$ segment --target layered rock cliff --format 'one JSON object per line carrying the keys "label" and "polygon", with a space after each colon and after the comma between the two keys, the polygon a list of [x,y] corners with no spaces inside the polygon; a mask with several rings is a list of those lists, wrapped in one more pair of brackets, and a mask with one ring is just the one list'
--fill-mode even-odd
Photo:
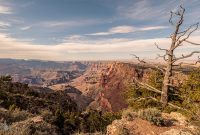
{"label": "layered rock cliff", "polygon": [[128,63],[123,63],[113,62],[111,63],[101,64],[97,64],[91,65],[91,67],[80,77],[74,80],[73,81],[70,85],[71,85],[82,91],[84,95],[88,96],[93,98],[94,100],[89,106],[89,108],[101,110],[106,111],[115,112],[127,107],[127,104],[124,98],[124,93],[126,90],[129,84],[132,83],[135,76],[138,76],[138,73],[136,65]]}

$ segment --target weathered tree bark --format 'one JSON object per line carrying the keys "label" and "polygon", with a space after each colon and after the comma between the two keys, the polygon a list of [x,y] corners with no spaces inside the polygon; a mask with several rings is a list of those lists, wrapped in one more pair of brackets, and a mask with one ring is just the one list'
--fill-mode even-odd
{"label": "weathered tree bark", "polygon": [[[172,84],[170,82],[172,75],[173,67],[174,51],[176,44],[177,35],[179,31],[181,25],[183,21],[183,16],[184,12],[183,10],[182,16],[181,16],[179,21],[176,25],[175,31],[174,32],[171,36],[171,38],[172,42],[170,47],[167,51],[166,49],[166,54],[165,54],[167,57],[168,58],[164,60],[168,63],[166,63],[166,68],[164,76],[163,84],[162,89],[160,102],[165,106],[168,104],[168,95],[171,85],[168,84]],[[172,13],[171,11],[171,16],[172,18]],[[170,18],[169,23],[171,20],[171,18]]]}
{"label": "weathered tree bark", "polygon": [[169,85],[170,83],[170,79],[172,76],[172,68],[173,56],[172,58],[173,54],[173,51],[169,51],[168,60],[166,70],[164,77],[162,89],[161,96],[161,100],[160,100],[164,107],[165,106],[166,106],[168,102],[168,92],[171,86]]}

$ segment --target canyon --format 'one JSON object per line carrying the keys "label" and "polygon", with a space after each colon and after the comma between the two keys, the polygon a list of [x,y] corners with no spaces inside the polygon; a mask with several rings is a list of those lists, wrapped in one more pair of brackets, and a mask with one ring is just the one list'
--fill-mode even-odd
{"label": "canyon", "polygon": [[[26,128],[30,130],[32,126],[42,126],[39,124],[43,124],[41,130],[49,129],[52,132],[64,134],[73,133],[81,128],[85,132],[91,132],[92,127],[90,120],[98,122],[105,122],[102,126],[107,133],[109,135],[121,134],[121,131],[130,133],[131,134],[153,134],[157,132],[160,134],[175,132],[182,133],[186,128],[188,132],[194,131],[192,126],[181,125],[179,118],[186,119],[184,116],[176,112],[169,113],[162,113],[162,118],[156,116],[156,120],[162,120],[167,123],[172,122],[172,125],[160,127],[152,124],[149,120],[140,117],[136,109],[132,111],[126,93],[133,88],[136,84],[136,80],[145,83],[149,82],[151,74],[156,71],[155,66],[139,64],[134,62],[106,61],[78,62],[58,62],[30,60],[0,60],[1,87],[0,104],[0,117],[2,117],[0,123],[13,129],[8,132],[16,132],[23,125],[27,126]],[[186,68],[179,70],[175,70],[174,76],[180,79],[172,82],[175,87],[182,83],[187,80],[188,72],[192,72]],[[8,117],[12,120],[16,111],[19,116],[24,115],[21,122],[11,121],[12,124],[3,123],[3,120],[9,120]],[[88,127],[82,127],[83,123],[88,125]],[[159,112],[159,111],[152,108],[152,111]],[[174,122],[173,116],[179,115],[177,116]],[[148,131],[141,127],[148,127]],[[21,109],[15,109],[16,106]],[[97,131],[95,128],[92,132]],[[7,114],[11,114],[11,116],[7,116]],[[94,126],[99,128],[99,125]],[[147,111],[150,108],[146,108]],[[164,66],[160,64],[159,66]]]}
{"label": "canyon", "polygon": [[[143,82],[147,81],[149,72],[151,72],[152,68],[139,65],[135,63],[129,62],[103,61],[99,62],[95,61],[91,62],[57,62],[47,61],[27,60],[22,60],[0,59],[0,75],[11,75],[13,82],[18,82],[26,84],[30,87],[37,91],[65,91],[77,104],[80,110],[88,109],[97,110],[104,112],[117,112],[128,107],[127,102],[125,98],[125,93],[128,88],[134,83],[134,78],[140,78]],[[184,74],[181,78],[185,78]]]}

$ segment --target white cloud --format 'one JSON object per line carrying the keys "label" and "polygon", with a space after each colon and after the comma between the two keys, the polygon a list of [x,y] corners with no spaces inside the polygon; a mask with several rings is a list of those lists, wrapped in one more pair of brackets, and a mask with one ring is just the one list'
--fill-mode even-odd
{"label": "white cloud", "polygon": [[0,5],[0,14],[11,14],[12,12],[11,8],[6,6]]}
{"label": "white cloud", "polygon": [[120,26],[114,27],[110,29],[106,32],[101,32],[89,34],[86,35],[100,36],[107,35],[117,34],[130,33],[136,31],[136,28],[135,28],[131,26],[127,26],[123,25],[125,26]]}
{"label": "white cloud", "polygon": [[31,29],[33,27],[31,26],[27,26],[19,28],[24,31],[27,30]]}
{"label": "white cloud", "polygon": [[96,33],[86,34],[87,35],[95,36],[99,36],[112,35],[114,33],[106,32],[100,32]]}
{"label": "white cloud", "polygon": [[58,28],[61,27],[59,28],[67,27],[71,27],[84,26],[96,24],[105,22],[100,20],[94,19],[90,19],[86,20],[74,20],[58,21],[49,21],[47,22],[43,21],[45,22],[41,22],[37,24],[34,25],[37,25],[45,27],[49,27],[54,28],[54,27]]}
{"label": "white cloud", "polygon": [[9,23],[0,21],[0,27],[2,28],[6,28],[12,25]]}
{"label": "white cloud", "polygon": [[83,38],[83,36],[79,35],[73,35],[66,37],[64,41],[70,41],[79,40]]}
{"label": "white cloud", "polygon": [[[152,58],[156,57],[156,53],[160,53],[159,52],[154,45],[154,41],[161,45],[161,47],[167,47],[170,43],[170,39],[163,38],[151,39],[138,40],[124,39],[120,39],[94,40],[90,40],[79,42],[66,42],[58,44],[52,45],[38,45],[23,41],[23,42],[16,39],[12,38],[5,34],[0,34],[0,58],[15,58],[32,59],[55,60],[86,60],[91,59],[95,60],[105,58],[104,55],[109,55],[107,59],[114,56],[124,58],[124,57],[129,58],[131,53],[140,54],[140,56],[148,56],[148,58]],[[189,52],[192,50],[200,50],[199,46],[186,46],[176,53],[180,54]],[[200,36],[195,36],[191,39],[196,42],[200,42]],[[83,56],[87,54],[87,58]]]}
{"label": "white cloud", "polygon": [[78,25],[76,23],[78,22],[65,21],[61,22],[57,21],[53,22],[54,21],[50,22],[44,22],[44,26],[45,25],[48,27],[56,27],[69,26]]}
{"label": "white cloud", "polygon": [[99,36],[103,36],[117,34],[121,34],[130,33],[138,31],[144,31],[155,30],[169,28],[165,26],[152,26],[140,28],[135,27],[131,26],[127,26],[123,25],[125,26],[120,26],[114,27],[110,29],[106,32],[102,32],[87,34],[85,35]]}
{"label": "white cloud", "polygon": [[165,26],[149,26],[151,27],[146,27],[138,29],[140,31],[147,31],[152,30],[165,29],[169,27]]}
{"label": "white cloud", "polygon": [[117,33],[104,32],[100,32],[96,33],[87,34],[85,35],[98,36],[103,36],[115,34]]}
{"label": "white cloud", "polygon": [[131,26],[117,26],[119,27],[114,27],[109,30],[110,33],[128,33],[133,32],[137,29]]}

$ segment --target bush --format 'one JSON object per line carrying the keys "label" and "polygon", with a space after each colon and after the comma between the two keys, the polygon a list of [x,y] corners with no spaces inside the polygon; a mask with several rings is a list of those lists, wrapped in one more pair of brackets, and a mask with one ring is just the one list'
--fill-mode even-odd
{"label": "bush", "polygon": [[157,110],[159,109],[153,108],[149,108],[142,110],[138,111],[138,116],[143,119],[148,121],[153,124],[159,126],[164,126],[164,120],[161,116],[161,111]]}
{"label": "bush", "polygon": [[[10,77],[0,77],[0,105],[6,109],[8,109],[3,114],[0,110],[0,121],[3,115],[3,119],[2,121],[6,120],[6,122],[9,126],[12,125],[19,124],[25,122],[31,117],[37,115],[42,116],[45,124],[49,124],[49,126],[54,126],[56,130],[59,134],[70,134],[74,133],[78,131],[83,132],[89,132],[93,133],[98,132],[105,132],[107,125],[111,124],[113,120],[121,118],[120,114],[108,113],[103,114],[102,112],[94,111],[91,110],[87,112],[82,113],[78,111],[77,105],[68,95],[65,91],[49,92],[45,93],[35,91],[27,86],[20,83],[12,83]],[[30,125],[31,126],[25,125],[28,123],[25,123],[24,126],[28,126],[26,129],[32,132],[40,131],[40,124],[39,127]],[[30,132],[28,131],[22,131],[25,132]]]}
{"label": "bush", "polygon": [[7,110],[1,111],[0,109],[0,117],[4,118],[2,119],[6,121],[6,123],[10,125],[11,124],[15,122],[18,122],[23,121],[32,116],[35,116],[31,114],[26,111],[21,110],[15,106],[13,105],[11,105],[9,110]]}
{"label": "bush", "polygon": [[57,126],[62,133],[62,131],[63,127],[64,129],[64,124],[65,120],[64,113],[59,110],[57,110],[55,114],[55,121],[52,123]]}
{"label": "bush", "polygon": [[3,135],[51,135],[49,134],[54,135],[59,135],[56,130],[56,127],[49,124],[43,121],[41,122],[36,123],[34,122],[30,119],[20,122],[16,122],[15,124],[9,126],[9,130],[0,130],[0,134]]}
{"label": "bush", "polygon": [[122,112],[122,119],[125,119],[129,121],[135,120],[133,119],[135,118],[137,114],[132,110],[134,109],[129,108],[125,110]]}
{"label": "bush", "polygon": [[183,100],[182,105],[182,107],[188,110],[190,112],[186,112],[187,116],[190,118],[200,121],[199,114],[198,114],[200,111],[200,67],[189,74],[188,80],[185,82],[180,90],[181,92],[181,96]]}
{"label": "bush", "polygon": [[[135,110],[137,110],[147,108],[155,107],[161,109],[162,109],[162,104],[148,97],[152,97],[158,100],[159,102],[160,98],[160,95],[161,94],[150,91],[145,88],[140,87],[140,85],[136,83],[135,84],[129,85],[127,86],[129,86],[126,91],[125,93],[125,97],[129,106],[130,107],[131,107]],[[160,71],[154,70],[151,69],[148,74],[148,78],[147,78],[145,83],[147,83],[149,85],[158,89],[161,89],[162,85],[163,75]]]}
{"label": "bush", "polygon": [[118,113],[106,113],[104,114],[100,112],[91,110],[86,112],[80,113],[82,112],[63,112],[59,110],[58,110],[54,113],[49,112],[51,111],[43,110],[42,112],[42,116],[46,122],[56,126],[62,134],[72,134],[77,132],[86,133],[95,133],[97,132],[104,133],[106,130],[107,125],[111,124],[113,120],[122,118],[120,117],[122,116]]}
{"label": "bush", "polygon": [[119,119],[121,118],[119,114],[108,113],[102,114],[101,112],[95,111],[90,111],[84,114],[81,114],[81,119],[79,127],[80,127],[79,130],[83,132],[92,132],[90,133],[99,132],[105,132],[106,130],[107,125],[111,124],[115,119]]}

